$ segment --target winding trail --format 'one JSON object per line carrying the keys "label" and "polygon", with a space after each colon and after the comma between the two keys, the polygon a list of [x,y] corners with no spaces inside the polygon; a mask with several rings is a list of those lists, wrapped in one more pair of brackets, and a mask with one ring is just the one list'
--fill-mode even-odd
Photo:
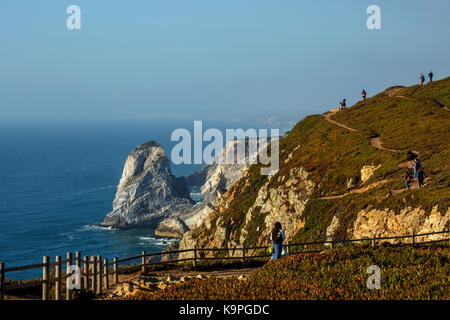
{"label": "winding trail", "polygon": [[397,96],[393,96],[395,97],[407,100],[414,100],[412,98],[400,95],[395,95]]}
{"label": "winding trail", "polygon": [[[317,198],[323,200],[339,199],[351,194],[359,194],[378,187],[392,180],[383,179],[383,180],[377,181],[357,189],[353,189],[346,193],[340,195],[326,196]],[[350,127],[331,119],[331,116],[337,112],[337,109],[329,112],[322,114],[323,118],[328,122],[352,132],[359,132],[359,130]],[[377,149],[390,152],[396,153],[405,152],[401,150],[391,149],[383,147],[380,136],[371,137],[369,141],[371,145]],[[407,160],[396,165],[400,168],[407,168],[411,162]],[[394,195],[406,191],[406,187],[405,189],[395,190],[391,190],[389,194]],[[400,90],[401,88],[395,91],[388,95],[408,100],[413,100],[411,98],[399,95],[395,96],[392,94],[396,91]],[[410,189],[419,189],[418,182],[410,184]],[[417,151],[411,150],[410,151],[413,155],[418,156],[421,154]],[[424,186],[429,185],[429,178],[426,178]],[[445,110],[450,111],[446,106],[442,106]]]}
{"label": "winding trail", "polygon": [[338,126],[353,132],[358,132],[358,130],[351,128],[334,120],[333,120],[329,117],[332,117],[330,116],[336,113],[336,111],[331,111],[324,114],[323,115],[323,116],[325,119],[327,121]]}
{"label": "winding trail", "polygon": [[396,153],[401,152],[400,150],[386,148],[382,146],[382,143],[380,137],[372,137],[374,138],[370,138],[370,144],[376,148],[381,150],[388,151]]}
{"label": "winding trail", "polygon": [[[333,124],[348,130],[352,132],[358,132],[360,131],[350,127],[349,127],[332,119],[331,120],[331,115],[335,114],[338,111],[330,111],[322,115],[326,121],[327,121]],[[371,145],[376,148],[380,150],[392,152],[397,153],[402,152],[404,151],[400,150],[386,148],[382,146],[381,138],[378,135],[377,137],[373,137],[369,140]],[[411,151],[414,155],[419,156],[420,154],[418,151],[412,150]]]}
{"label": "winding trail", "polygon": [[[331,118],[331,114],[332,115],[337,112],[336,111],[333,111],[323,114],[324,119],[329,122],[352,132],[358,132],[360,131],[350,127],[349,127],[332,119]],[[372,137],[374,138],[370,138],[370,144],[374,147],[380,150],[394,152],[401,152],[400,150],[390,149],[383,147],[382,144],[380,137]]]}
{"label": "winding trail", "polygon": [[382,180],[374,182],[361,188],[355,189],[353,189],[346,193],[341,195],[327,196],[321,197],[317,199],[325,200],[338,199],[339,199],[344,197],[350,194],[360,194],[367,191],[378,187],[392,180],[388,180],[384,179],[386,180]]}

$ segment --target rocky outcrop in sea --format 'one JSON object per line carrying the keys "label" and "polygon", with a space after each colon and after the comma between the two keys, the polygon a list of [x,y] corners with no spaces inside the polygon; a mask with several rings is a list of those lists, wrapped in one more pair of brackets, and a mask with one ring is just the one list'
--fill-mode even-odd
{"label": "rocky outcrop in sea", "polygon": [[189,191],[184,178],[176,178],[171,172],[169,160],[161,145],[153,141],[137,146],[127,157],[123,171],[117,190],[116,196],[113,203],[113,208],[112,212],[108,213],[103,222],[103,225],[122,229],[140,227],[156,227],[163,219],[178,217],[189,211],[193,208],[194,204],[189,195]]}

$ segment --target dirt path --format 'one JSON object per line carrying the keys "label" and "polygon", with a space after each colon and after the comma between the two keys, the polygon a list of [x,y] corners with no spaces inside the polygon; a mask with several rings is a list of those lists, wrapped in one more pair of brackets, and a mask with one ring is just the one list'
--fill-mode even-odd
{"label": "dirt path", "polygon": [[[418,189],[420,188],[418,182],[417,178],[416,180],[413,180],[410,184],[410,189]],[[392,190],[390,191],[391,195],[396,195],[403,192],[407,191],[406,186],[405,188],[397,190]],[[430,183],[431,178],[429,177],[428,177],[424,179],[424,185],[421,187],[425,187],[429,185]]]}
{"label": "dirt path", "polygon": [[[138,272],[131,274],[123,275],[119,275],[119,282],[110,286],[110,288],[104,293],[103,298],[110,298],[119,297],[116,293],[116,289],[122,287],[126,284],[135,289],[140,288],[142,291],[142,283],[147,283],[146,291],[152,291],[159,290],[158,284],[170,285],[178,283],[183,277],[187,282],[190,279],[199,279],[216,278],[220,279],[246,277],[247,278],[257,272],[259,265],[249,267],[219,268],[213,268],[206,270],[199,270],[201,271],[176,269],[156,271],[145,273]],[[112,277],[109,282],[112,283]]]}
{"label": "dirt path", "polygon": [[[382,144],[381,139],[378,135],[378,137],[373,137],[369,140],[371,145],[376,148],[380,150],[392,152],[396,153],[400,152],[404,152],[401,150],[391,149],[383,147]],[[330,118],[333,114],[337,112],[338,111],[331,111],[322,115],[326,121],[353,132],[359,132],[356,129],[349,127]],[[413,150],[410,151],[417,156],[421,154],[417,151]]]}
{"label": "dirt path", "polygon": [[391,97],[392,97],[399,91],[405,88],[406,87],[400,86],[398,87],[393,88],[385,93],[387,94],[387,95]]}
{"label": "dirt path", "polygon": [[333,121],[330,117],[336,112],[328,112],[324,114],[323,115],[323,116],[325,119],[327,121],[338,126],[353,132],[358,132],[358,130],[351,128],[334,120]]}
{"label": "dirt path", "polygon": [[[356,129],[349,127],[330,118],[336,111],[335,112],[331,111],[324,114],[323,115],[324,119],[329,122],[352,132],[359,132]],[[402,152],[399,150],[389,149],[382,146],[382,143],[380,137],[375,137],[370,139],[370,144],[374,147],[380,150],[394,152]]]}
{"label": "dirt path", "polygon": [[397,96],[393,96],[395,97],[407,100],[414,100],[412,98],[400,95],[395,95]]}
{"label": "dirt path", "polygon": [[383,147],[382,144],[380,137],[372,137],[374,138],[370,138],[370,141],[371,145],[378,149],[386,151],[388,151],[396,153],[401,152],[400,150],[390,149]]}
{"label": "dirt path", "polygon": [[378,187],[392,180],[379,180],[381,181],[377,181],[370,184],[361,188],[355,189],[353,189],[346,193],[341,195],[330,196],[326,196],[318,198],[319,199],[324,200],[337,199],[342,198],[348,195],[353,194],[359,194]]}

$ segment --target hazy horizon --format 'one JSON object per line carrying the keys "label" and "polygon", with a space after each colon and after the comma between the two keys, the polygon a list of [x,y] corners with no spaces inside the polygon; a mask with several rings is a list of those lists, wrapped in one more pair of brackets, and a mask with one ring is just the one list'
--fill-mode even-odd
{"label": "hazy horizon", "polygon": [[[339,101],[346,96],[348,106],[359,100],[363,88],[371,96],[393,85],[411,85],[417,83],[419,74],[433,71],[437,80],[449,76],[450,62],[447,56],[450,46],[446,32],[450,25],[447,15],[450,4],[447,0],[437,0],[432,3],[420,1],[376,1],[381,9],[381,30],[368,30],[366,8],[374,1],[301,1],[287,0],[282,3],[268,0],[254,1],[235,0],[218,2],[199,0],[192,4],[180,0],[119,2],[78,0],[32,2],[5,0],[0,3],[0,38],[2,42],[0,53],[0,118],[7,121],[21,120],[34,121],[70,119],[77,120],[175,119],[245,121],[259,115],[262,126],[265,118],[275,117],[274,124],[286,121],[296,122],[308,114],[321,113],[337,106]],[[66,28],[67,7],[73,3],[81,7],[81,30],[70,30]]]}

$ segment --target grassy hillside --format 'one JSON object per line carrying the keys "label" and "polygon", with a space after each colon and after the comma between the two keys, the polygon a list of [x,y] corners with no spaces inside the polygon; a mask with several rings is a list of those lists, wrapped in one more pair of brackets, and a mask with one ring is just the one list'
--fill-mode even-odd
{"label": "grassy hillside", "polygon": [[[352,131],[327,121],[323,115],[312,115],[300,121],[280,143],[280,170],[270,179],[269,188],[283,188],[293,168],[303,167],[309,174],[308,178],[316,184],[313,191],[309,197],[302,215],[305,225],[296,235],[290,235],[292,241],[307,241],[324,240],[326,230],[334,216],[339,215],[340,223],[336,232],[341,239],[347,237],[347,231],[356,218],[356,213],[368,207],[381,209],[390,208],[397,212],[406,207],[420,207],[429,211],[436,205],[443,215],[447,210],[450,198],[450,113],[446,108],[450,103],[450,77],[424,86],[400,87],[393,87],[365,101],[330,116],[331,119],[356,130]],[[213,215],[212,226],[220,216],[227,231],[225,243],[238,240],[245,221],[245,215],[254,204],[259,190],[268,181],[268,177],[260,175],[260,165],[252,165],[247,173],[228,193],[233,199],[220,214]],[[403,175],[408,161],[412,160],[414,153],[418,153],[429,180],[425,188],[406,191],[404,187]],[[267,213],[260,213],[256,210],[253,214],[245,242],[247,246],[254,245],[265,229],[264,220]],[[367,181],[361,182],[361,167],[372,164],[381,165]],[[194,238],[212,239],[214,227],[210,230],[198,229],[193,232]],[[370,143],[372,137],[379,137],[384,148],[397,150],[398,152],[381,150]],[[347,194],[351,190],[364,188],[380,181],[384,182],[364,192]],[[329,198],[340,195],[346,195],[341,198]]]}
{"label": "grassy hillside", "polygon": [[[414,299],[450,299],[450,274],[447,269],[450,262],[450,250],[446,248],[424,249],[416,249],[409,247],[398,248],[384,247],[376,249],[360,247],[337,249],[319,254],[300,254],[268,263],[247,280],[209,278],[205,280],[195,280],[179,285],[172,286],[163,291],[143,293],[134,297],[138,299],[226,299],[237,299],[241,300],[258,299]],[[365,271],[371,265],[376,265],[380,267],[381,275],[381,290],[369,290],[366,285],[369,274]]]}

